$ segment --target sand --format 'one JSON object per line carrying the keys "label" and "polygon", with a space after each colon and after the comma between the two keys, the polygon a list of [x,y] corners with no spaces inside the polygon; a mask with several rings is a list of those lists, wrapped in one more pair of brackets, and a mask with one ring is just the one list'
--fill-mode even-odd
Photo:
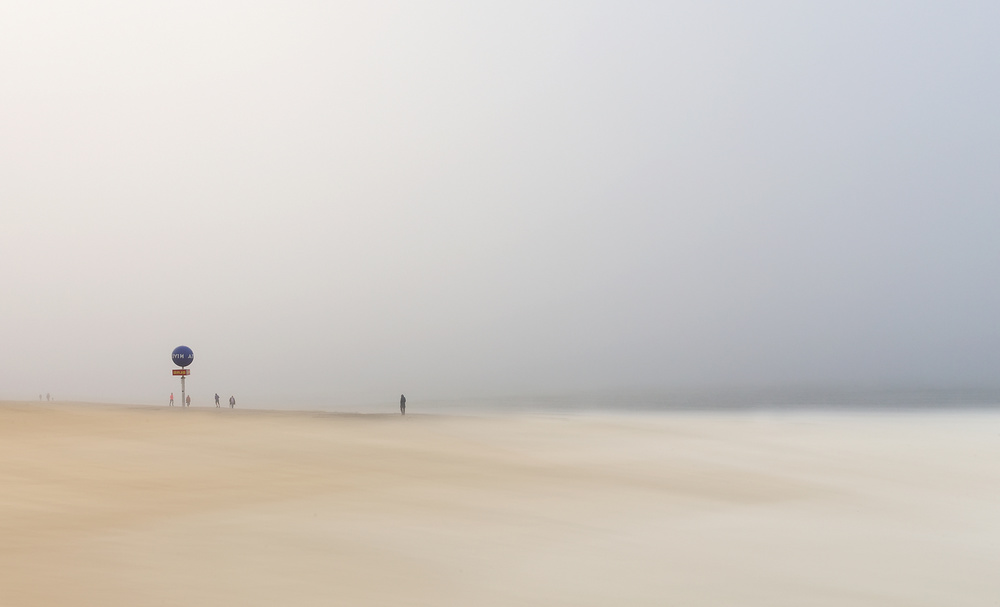
{"label": "sand", "polygon": [[996,605],[1000,593],[1000,414],[982,413],[517,416],[354,415],[72,404],[2,403],[0,412],[0,606],[403,605]]}

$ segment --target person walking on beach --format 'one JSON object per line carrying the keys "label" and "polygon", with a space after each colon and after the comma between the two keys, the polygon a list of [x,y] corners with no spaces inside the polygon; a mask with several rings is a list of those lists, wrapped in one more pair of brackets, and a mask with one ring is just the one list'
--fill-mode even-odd
{"label": "person walking on beach", "polygon": [[231,396],[229,400],[230,408],[234,408],[236,402],[234,396],[231,395]]}
{"label": "person walking on beach", "polygon": [[185,403],[187,407],[190,407],[191,398],[190,395],[187,395],[186,398],[186,403]]}
{"label": "person walking on beach", "polygon": [[216,392],[214,396],[215,400],[215,406],[218,408],[220,408],[220,397]]}
{"label": "person walking on beach", "polygon": [[401,415],[405,415],[405,410],[406,400],[405,395],[401,394],[400,401],[400,407]]}
{"label": "person walking on beach", "polygon": [[172,393],[170,393],[169,404],[170,407],[174,406],[174,394]]}

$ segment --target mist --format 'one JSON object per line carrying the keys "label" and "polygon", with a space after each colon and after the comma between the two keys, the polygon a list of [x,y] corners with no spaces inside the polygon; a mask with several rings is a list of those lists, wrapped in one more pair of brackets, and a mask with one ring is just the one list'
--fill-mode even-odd
{"label": "mist", "polygon": [[997,385],[1000,290],[997,240],[1000,149],[999,7],[989,2],[847,2],[832,4],[712,2],[297,3],[269,2],[80,3],[45,1],[0,6],[0,279],[0,399],[32,399],[47,391],[61,399],[162,403],[180,384],[170,373],[172,348],[187,344],[196,354],[189,383],[195,404],[208,404],[212,394],[276,406],[334,401],[411,399],[700,385],[866,384]]}

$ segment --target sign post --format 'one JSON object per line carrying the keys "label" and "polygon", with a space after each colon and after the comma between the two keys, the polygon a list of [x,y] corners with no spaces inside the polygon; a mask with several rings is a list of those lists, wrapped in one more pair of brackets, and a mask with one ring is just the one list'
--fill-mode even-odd
{"label": "sign post", "polygon": [[179,346],[172,351],[172,359],[175,364],[182,368],[173,370],[173,376],[181,375],[182,394],[181,407],[188,406],[185,394],[185,382],[186,376],[190,374],[190,369],[185,368],[194,361],[193,352],[188,346]]}

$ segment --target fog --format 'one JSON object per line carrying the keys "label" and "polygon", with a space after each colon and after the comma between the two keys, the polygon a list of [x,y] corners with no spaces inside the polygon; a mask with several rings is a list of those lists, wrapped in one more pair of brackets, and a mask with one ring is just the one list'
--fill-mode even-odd
{"label": "fog", "polygon": [[28,399],[49,391],[58,399],[163,403],[180,382],[170,375],[172,348],[187,344],[196,354],[189,385],[197,405],[216,393],[263,405],[434,398],[701,385],[857,384],[994,385],[999,362],[998,201],[1000,190],[1000,7],[989,2],[369,2],[40,2],[0,6],[0,338],[0,399]]}

